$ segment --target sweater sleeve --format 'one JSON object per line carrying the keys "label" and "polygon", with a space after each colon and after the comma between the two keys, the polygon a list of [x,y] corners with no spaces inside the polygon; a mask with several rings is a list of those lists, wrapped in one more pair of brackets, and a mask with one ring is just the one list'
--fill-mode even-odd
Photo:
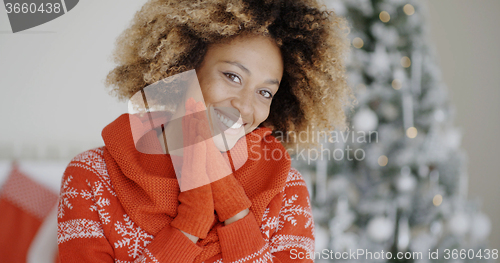
{"label": "sweater sleeve", "polygon": [[[304,180],[298,171],[292,168],[288,176],[286,184],[282,192],[273,199],[264,214],[261,226],[259,226],[256,220],[255,215],[251,212],[245,217],[231,224],[218,229],[218,233],[220,241],[223,262],[313,262],[314,242],[314,225],[308,191]],[[278,212],[273,214],[274,211]]]}
{"label": "sweater sleeve", "polygon": [[[98,164],[98,154],[90,150],[75,157],[68,166],[63,176],[58,207],[58,245],[60,262],[123,262],[117,259],[115,248],[126,248],[129,257],[133,258],[135,262],[191,262],[203,250],[178,230],[168,225],[153,237],[139,227],[126,215],[114,216],[120,205],[114,193],[111,183],[104,172],[103,166]],[[118,240],[109,237],[112,235],[120,235],[124,237]]]}

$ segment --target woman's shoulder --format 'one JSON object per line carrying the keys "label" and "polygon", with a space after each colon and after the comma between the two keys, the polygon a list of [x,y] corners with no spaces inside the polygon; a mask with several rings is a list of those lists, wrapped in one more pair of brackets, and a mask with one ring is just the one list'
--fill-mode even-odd
{"label": "woman's shoulder", "polygon": [[273,201],[268,206],[278,210],[282,209],[282,206],[286,206],[290,202],[298,199],[301,203],[309,203],[310,195],[306,182],[304,178],[300,172],[296,168],[291,167],[287,175],[286,181],[281,190],[273,199]]}
{"label": "woman's shoulder", "polygon": [[[307,191],[307,186],[304,178],[300,172],[296,169],[292,167],[291,167],[288,173],[286,181],[284,186],[282,190],[283,193],[287,188],[299,186],[300,187],[305,187]],[[304,189],[302,188],[301,188],[302,190]]]}
{"label": "woman's shoulder", "polygon": [[89,238],[96,238],[92,240],[98,244],[106,240],[114,227],[124,212],[118,199],[109,177],[103,155],[104,153],[104,147],[97,147],[77,154],[68,164],[62,179],[58,208],[58,244],[60,245],[74,239],[84,242]]}
{"label": "woman's shoulder", "polygon": [[101,185],[103,188],[108,190],[111,194],[115,196],[114,190],[110,179],[104,158],[104,146],[101,146],[87,150],[78,154],[74,157],[71,160],[67,166],[62,179],[62,188],[66,184],[72,181],[78,184],[94,184]]}
{"label": "woman's shoulder", "polygon": [[280,210],[282,206],[286,203],[286,199],[292,197],[292,199],[301,198],[299,199],[308,200],[310,195],[307,186],[306,182],[304,178],[300,172],[296,168],[291,167],[288,172],[286,180],[283,186],[279,192],[274,196],[272,201],[269,203],[268,208]]}
{"label": "woman's shoulder", "polygon": [[275,198],[265,210],[262,219],[261,230],[268,242],[272,243],[274,247],[289,247],[304,241],[308,244],[306,248],[309,251],[314,251],[313,245],[314,241],[314,225],[309,193],[304,178],[298,170],[292,167],[289,171],[285,184],[281,192]]}
{"label": "woman's shoulder", "polygon": [[104,156],[104,149],[105,145],[87,150],[78,154],[74,157],[73,157],[67,167],[79,167],[87,170],[92,169],[99,171],[105,168],[105,164],[103,154]]}

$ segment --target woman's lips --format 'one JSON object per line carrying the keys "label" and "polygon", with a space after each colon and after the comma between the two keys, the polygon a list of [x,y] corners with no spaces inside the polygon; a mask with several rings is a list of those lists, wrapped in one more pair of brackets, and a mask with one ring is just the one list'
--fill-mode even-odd
{"label": "woman's lips", "polygon": [[235,118],[234,117],[232,118],[227,116],[227,115],[220,111],[216,109],[214,109],[215,116],[214,116],[217,121],[219,127],[221,131],[228,135],[237,135],[241,133],[244,128],[244,126],[241,116],[237,121],[231,120]]}

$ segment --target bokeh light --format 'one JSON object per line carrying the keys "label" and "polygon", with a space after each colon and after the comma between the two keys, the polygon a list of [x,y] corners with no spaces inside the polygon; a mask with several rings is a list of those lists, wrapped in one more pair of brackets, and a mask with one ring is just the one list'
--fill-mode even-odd
{"label": "bokeh light", "polygon": [[402,84],[400,80],[398,79],[394,79],[392,82],[392,87],[396,90],[400,90],[402,86]]}
{"label": "bokeh light", "polygon": [[411,61],[409,57],[405,56],[403,57],[402,57],[400,62],[403,67],[406,68],[410,67],[411,65]]}
{"label": "bokeh light", "polygon": [[416,128],[415,127],[411,127],[407,129],[406,133],[409,138],[415,138],[417,136],[417,132],[418,133]]}
{"label": "bokeh light", "polygon": [[379,157],[378,160],[378,164],[381,166],[386,166],[388,162],[388,157],[384,155],[383,155]]}
{"label": "bokeh light", "polygon": [[364,43],[364,42],[361,38],[357,37],[353,39],[352,44],[354,47],[359,49],[363,47]]}
{"label": "bokeh light", "polygon": [[379,15],[379,17],[382,22],[387,23],[389,20],[390,22],[390,16],[388,12],[384,11],[382,11]]}
{"label": "bokeh light", "polygon": [[406,4],[403,8],[404,13],[407,15],[413,15],[415,11],[414,7],[410,4]]}
{"label": "bokeh light", "polygon": [[437,194],[438,195],[435,195],[433,199],[433,203],[435,206],[439,206],[442,202],[443,201],[443,197],[441,195]]}

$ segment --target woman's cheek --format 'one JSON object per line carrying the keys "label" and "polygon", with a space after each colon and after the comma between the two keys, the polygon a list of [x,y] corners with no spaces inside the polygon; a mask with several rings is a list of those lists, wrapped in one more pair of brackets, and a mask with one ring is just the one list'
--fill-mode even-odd
{"label": "woman's cheek", "polygon": [[220,81],[215,81],[210,84],[207,90],[206,95],[212,103],[218,102],[223,100],[225,96],[226,98],[227,96],[228,92],[224,84]]}
{"label": "woman's cheek", "polygon": [[269,105],[265,111],[264,111],[260,117],[260,118],[259,122],[260,121],[259,125],[265,121],[269,116],[270,111],[270,107]]}

